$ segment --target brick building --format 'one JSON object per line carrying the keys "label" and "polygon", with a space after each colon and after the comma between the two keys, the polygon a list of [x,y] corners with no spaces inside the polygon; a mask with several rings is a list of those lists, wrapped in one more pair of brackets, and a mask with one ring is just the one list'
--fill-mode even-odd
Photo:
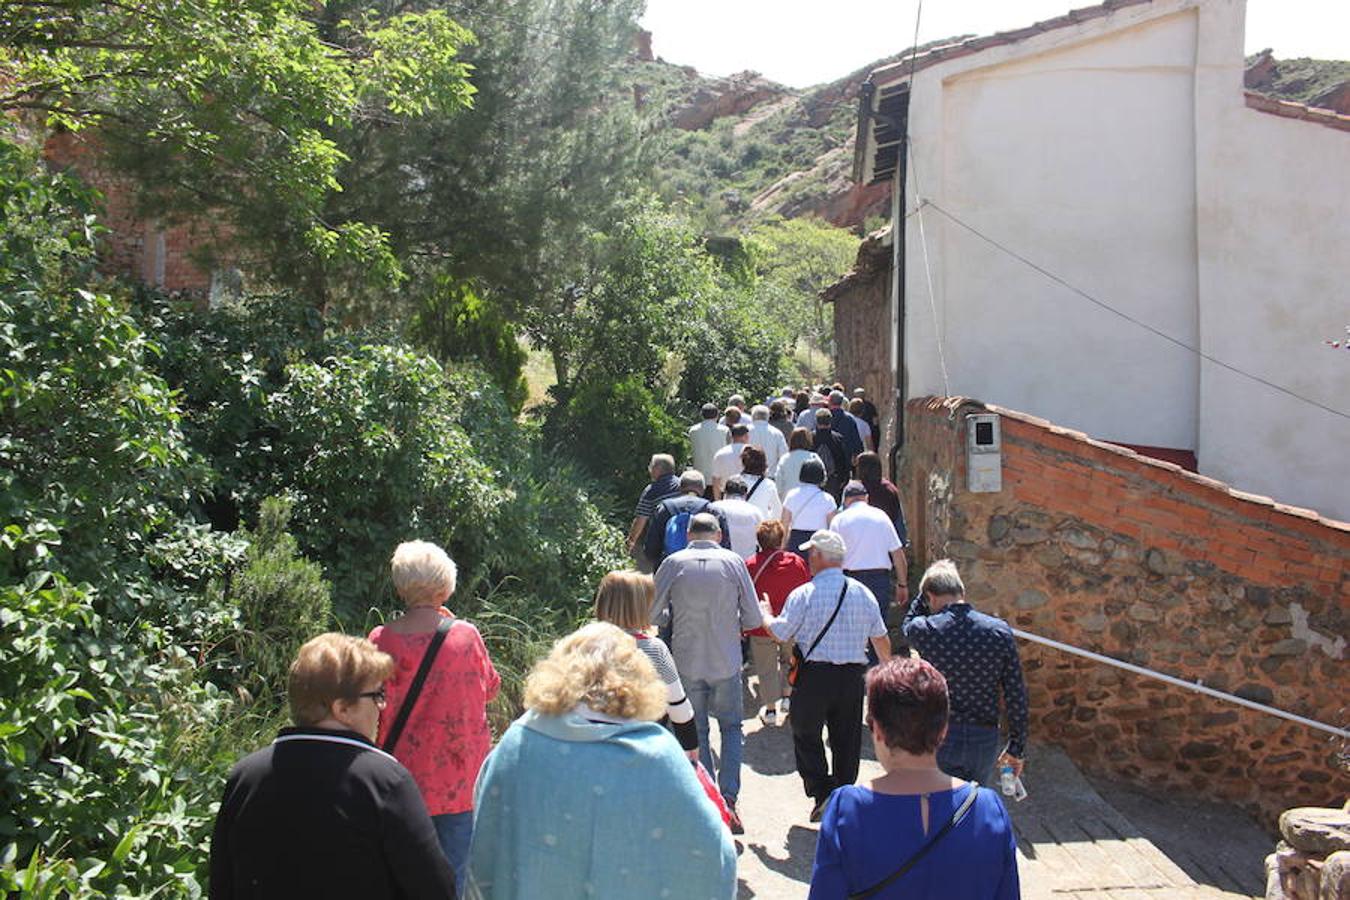
{"label": "brick building", "polygon": [[124,275],[169,292],[181,292],[212,301],[241,291],[243,278],[234,259],[211,258],[206,251],[229,246],[231,230],[225,224],[202,219],[167,222],[144,216],[137,207],[136,184],[110,169],[95,133],[57,132],[48,139],[43,148],[44,159],[55,168],[72,170],[87,184],[101,192],[104,208],[100,220],[107,230],[101,237],[99,253],[102,268],[112,274]]}

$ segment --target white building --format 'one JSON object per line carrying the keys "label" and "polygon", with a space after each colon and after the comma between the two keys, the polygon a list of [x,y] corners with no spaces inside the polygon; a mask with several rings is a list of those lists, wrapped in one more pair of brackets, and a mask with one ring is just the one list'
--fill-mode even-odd
{"label": "white building", "polygon": [[892,310],[893,354],[901,399],[929,395],[968,396],[1030,413],[1107,441],[1193,453],[1200,472],[1244,490],[1350,521],[1350,355],[1325,346],[1350,324],[1350,118],[1248,94],[1243,89],[1244,0],[1116,0],[1027,28],[941,47],[874,72],[861,103],[856,175],[864,183],[896,177],[896,160],[908,160],[893,212]]}

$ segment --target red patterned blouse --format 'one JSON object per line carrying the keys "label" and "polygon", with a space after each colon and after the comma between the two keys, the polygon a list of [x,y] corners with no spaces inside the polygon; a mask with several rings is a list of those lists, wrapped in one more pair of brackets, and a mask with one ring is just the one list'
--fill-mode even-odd
{"label": "red patterned blouse", "polygon": [[[492,745],[485,705],[497,694],[500,680],[476,627],[461,618],[449,630],[396,747],[395,757],[410,771],[420,789],[430,816],[471,811],[476,777]],[[391,727],[434,633],[401,634],[378,625],[368,638],[397,662],[394,674],[386,684],[388,703],[381,717],[378,740],[382,745],[387,727]]]}

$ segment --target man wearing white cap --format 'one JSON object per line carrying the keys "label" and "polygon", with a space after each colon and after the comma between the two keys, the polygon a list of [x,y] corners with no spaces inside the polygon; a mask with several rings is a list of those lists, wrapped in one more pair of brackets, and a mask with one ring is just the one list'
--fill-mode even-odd
{"label": "man wearing white cap", "polygon": [[[813,805],[809,820],[819,821],[832,789],[856,781],[860,761],[864,688],[868,643],[883,662],[891,657],[890,641],[875,598],[863,584],[845,576],[841,568],[846,552],[845,540],[836,532],[818,529],[799,549],[808,551],[813,580],[789,594],[781,616],[775,617],[762,598],[759,605],[764,627],[779,641],[795,640],[801,656],[792,700],[791,723],[797,769]],[[828,728],[833,770],[827,765],[821,729]]]}

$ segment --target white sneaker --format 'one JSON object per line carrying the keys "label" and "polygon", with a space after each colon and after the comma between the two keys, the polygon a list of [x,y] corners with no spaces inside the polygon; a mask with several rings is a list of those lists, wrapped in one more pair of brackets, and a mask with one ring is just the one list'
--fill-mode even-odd
{"label": "white sneaker", "polygon": [[767,726],[773,727],[777,725],[777,711],[771,706],[764,708],[761,712],[760,717],[761,721]]}
{"label": "white sneaker", "polygon": [[790,712],[790,698],[785,697],[780,702],[779,707],[781,715],[786,718]]}

